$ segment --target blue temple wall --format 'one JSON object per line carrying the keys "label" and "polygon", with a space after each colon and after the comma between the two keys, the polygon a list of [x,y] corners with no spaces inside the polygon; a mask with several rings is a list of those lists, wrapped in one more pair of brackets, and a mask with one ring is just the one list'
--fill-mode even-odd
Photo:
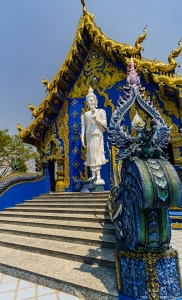
{"label": "blue temple wall", "polygon": [[[89,53],[82,68],[77,77],[70,87],[67,94],[64,99],[68,101],[68,112],[69,120],[68,118],[69,136],[69,169],[70,185],[65,191],[74,191],[74,186],[73,177],[77,177],[80,178],[80,171],[82,176],[85,176],[84,162],[83,157],[83,149],[80,138],[81,130],[81,114],[86,111],[85,100],[90,85],[92,86],[97,97],[98,101],[98,108],[103,108],[106,112],[108,125],[114,108],[117,104],[117,101],[120,95],[123,96],[123,87],[126,83],[126,66],[121,62],[113,63],[112,60],[101,54],[97,48],[92,48]],[[148,101],[148,95],[154,103],[154,105],[162,115],[169,126],[175,124],[179,130],[181,127],[178,110],[179,111],[177,100],[171,100],[176,96],[171,94],[168,98],[168,109],[170,102],[175,108],[173,115],[173,110],[167,111],[164,100],[162,101],[159,90],[159,86],[151,80],[147,83],[142,72],[141,75],[141,85],[145,87],[146,90],[145,95]],[[106,181],[105,189],[110,190],[109,179],[109,163],[107,163],[101,167],[101,177]],[[125,116],[125,125],[130,126],[131,121],[134,117],[136,111],[134,107],[132,112]],[[104,135],[105,156],[108,160],[108,151],[106,146],[107,142],[107,136],[105,132]],[[64,153],[64,143],[60,139],[57,128],[56,136],[59,141]],[[88,171],[88,177],[91,176],[89,169]],[[56,121],[58,115],[54,116]],[[179,149],[182,155],[182,148]],[[142,113],[139,108],[138,113]],[[110,104],[108,100],[112,100]]]}
{"label": "blue temple wall", "polygon": [[12,207],[18,204],[22,203],[26,200],[30,200],[33,198],[31,197],[36,197],[40,195],[40,194],[44,194],[49,193],[50,189],[50,179],[49,174],[38,181],[34,182],[29,182],[19,183],[11,187],[3,193],[0,197],[0,211],[1,211],[5,208]]}

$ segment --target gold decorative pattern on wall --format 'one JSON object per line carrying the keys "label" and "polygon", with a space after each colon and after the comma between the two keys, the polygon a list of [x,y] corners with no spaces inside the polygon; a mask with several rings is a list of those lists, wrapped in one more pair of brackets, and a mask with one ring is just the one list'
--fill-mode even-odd
{"label": "gold decorative pattern on wall", "polygon": [[162,101],[164,105],[164,109],[168,112],[169,115],[174,115],[178,120],[179,118],[179,113],[177,105],[177,103],[173,102],[175,101],[170,99],[172,98],[170,98],[166,95],[165,94],[161,95],[161,93],[159,91],[155,90],[155,91],[158,95],[160,100]]}
{"label": "gold decorative pattern on wall", "polygon": [[172,143],[173,153],[175,165],[182,163],[182,157],[180,155],[180,151],[179,147],[176,147],[176,143],[174,137],[175,136],[179,134],[179,129],[177,125],[173,123],[172,118],[171,119],[168,115],[164,114],[163,110],[160,106],[157,100],[157,99],[156,95],[153,94],[152,98],[154,106],[154,108],[155,106],[165,121],[168,127],[172,126],[170,131],[171,145]]}
{"label": "gold decorative pattern on wall", "polygon": [[[80,179],[83,180],[87,180],[88,178],[88,167],[84,165],[84,173],[83,173],[80,171],[79,170],[80,174]],[[81,158],[85,163],[86,159],[86,149],[87,148],[83,147],[81,149]]]}
{"label": "gold decorative pattern on wall", "polygon": [[88,108],[86,100],[84,102],[84,108],[83,106],[82,111],[80,117],[86,112],[88,111]]}
{"label": "gold decorative pattern on wall", "polygon": [[68,188],[70,184],[69,167],[69,131],[68,122],[69,118],[68,113],[68,101],[66,100],[64,100],[63,105],[59,113],[57,120],[57,125],[59,138],[63,141],[64,147],[64,184],[65,188]]}
{"label": "gold decorative pattern on wall", "polygon": [[171,134],[170,138],[171,136],[171,142],[174,146],[175,147],[182,147],[182,133],[177,133],[179,134]]}
{"label": "gold decorative pattern on wall", "polygon": [[110,106],[112,111],[112,115],[114,112],[115,108],[113,102],[112,104],[112,99],[109,99],[108,93],[107,93],[104,91],[99,89],[99,87],[96,87],[96,89],[100,96],[104,96],[105,100],[104,105],[104,107]]}
{"label": "gold decorative pattern on wall", "polygon": [[48,149],[50,146],[51,142],[53,142],[52,151],[52,155],[47,158],[50,160],[54,159],[58,159],[62,156],[61,155],[63,149],[59,144],[59,142],[56,137],[56,129],[55,124],[54,122],[50,129],[46,132],[44,139],[44,142],[45,150],[49,150]]}
{"label": "gold decorative pattern on wall", "polygon": [[73,88],[69,94],[68,97],[73,98],[82,98],[87,95],[90,85],[95,89],[99,88],[99,93],[102,93],[102,89],[104,90],[112,88],[112,87],[115,83],[119,82],[125,78],[126,78],[126,74],[115,66],[106,60],[104,56],[98,52],[100,51],[95,47],[93,47],[89,53],[87,59],[88,60],[84,63],[84,67]]}
{"label": "gold decorative pattern on wall", "polygon": [[163,108],[160,107],[159,103],[155,94],[153,94],[152,99],[154,107],[158,110],[160,114],[165,121],[168,127],[172,126],[171,131],[170,129],[170,134],[177,134],[179,129],[178,130],[178,126],[177,125],[173,123],[172,118],[171,118],[167,115],[164,113]]}
{"label": "gold decorative pattern on wall", "polygon": [[173,147],[173,152],[174,160],[176,165],[181,164],[182,164],[182,158],[180,152],[180,148],[178,147]]}

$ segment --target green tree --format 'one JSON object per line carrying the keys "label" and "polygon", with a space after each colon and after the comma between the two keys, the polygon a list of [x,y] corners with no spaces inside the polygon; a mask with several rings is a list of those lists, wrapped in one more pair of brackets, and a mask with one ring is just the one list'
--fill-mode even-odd
{"label": "green tree", "polygon": [[34,151],[33,147],[29,145],[22,142],[19,136],[20,135],[9,135],[9,130],[7,129],[2,129],[4,130],[0,130],[0,177],[10,174],[14,172],[26,172],[27,170],[26,162],[27,162],[31,159],[36,157],[38,153]]}

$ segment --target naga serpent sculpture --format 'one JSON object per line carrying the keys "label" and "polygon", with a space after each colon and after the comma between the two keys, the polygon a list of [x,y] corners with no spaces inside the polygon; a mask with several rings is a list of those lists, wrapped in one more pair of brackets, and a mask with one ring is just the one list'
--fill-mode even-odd
{"label": "naga serpent sculpture", "polygon": [[[180,182],[177,174],[172,165],[168,162],[167,157],[162,148],[168,146],[170,128],[168,128],[165,122],[157,110],[155,109],[150,101],[146,102],[143,93],[144,89],[140,84],[140,79],[137,74],[133,60],[131,59],[128,70],[127,84],[124,88],[124,97],[120,97],[118,101],[118,106],[111,118],[109,126],[106,130],[108,134],[108,138],[112,145],[118,148],[122,148],[124,151],[118,155],[118,159],[123,161],[121,173],[122,180],[118,186],[111,189],[109,206],[110,210],[111,218],[115,226],[118,236],[126,248],[136,251],[148,252],[163,251],[169,249],[171,233],[168,209],[171,206],[180,206]],[[137,136],[133,137],[129,135],[124,124],[124,117],[135,101],[140,108],[147,114],[150,119],[150,130],[147,130],[146,124],[137,113],[131,125],[137,132]]]}

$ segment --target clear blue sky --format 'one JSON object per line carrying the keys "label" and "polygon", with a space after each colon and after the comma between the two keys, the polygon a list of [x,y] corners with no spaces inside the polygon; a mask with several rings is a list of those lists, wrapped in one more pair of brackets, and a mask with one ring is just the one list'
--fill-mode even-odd
{"label": "clear blue sky", "polygon": [[[71,47],[82,11],[81,0],[0,0],[0,128],[8,127],[11,134],[17,134],[16,123],[18,120],[25,129],[31,122],[31,113],[28,107],[28,102],[37,107],[42,101],[46,95],[41,80],[41,76],[51,81],[54,76],[62,64],[67,54]],[[142,32],[145,25],[148,25],[147,30],[147,39],[143,44],[145,51],[142,56],[151,59],[157,58],[167,63],[167,59],[170,52],[179,45],[177,43],[182,36],[182,29],[181,25],[182,13],[182,0],[124,0],[85,0],[87,9],[90,13],[94,13],[96,23],[108,37],[123,43],[134,45],[136,39]],[[177,61],[182,64],[182,56],[178,56]],[[182,69],[179,73],[182,75]]]}

